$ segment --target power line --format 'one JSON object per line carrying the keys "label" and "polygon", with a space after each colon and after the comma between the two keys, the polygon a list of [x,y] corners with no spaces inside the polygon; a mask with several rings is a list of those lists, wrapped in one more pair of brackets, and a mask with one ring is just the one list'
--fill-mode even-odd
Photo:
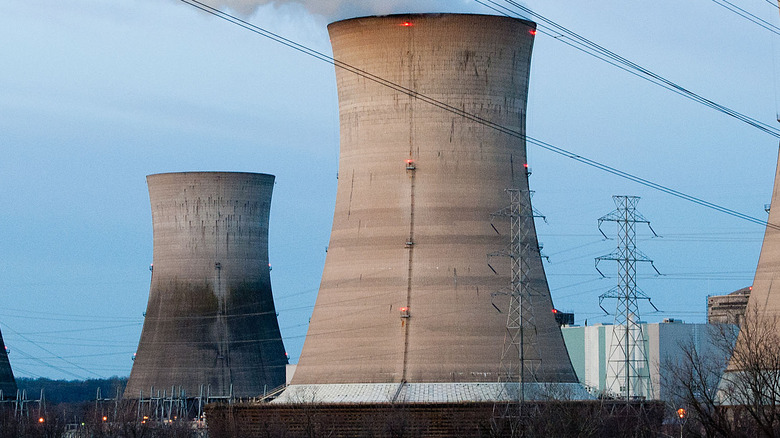
{"label": "power line", "polygon": [[[523,139],[531,144],[603,171],[653,189],[728,215],[760,225],[780,230],[780,226],[775,225],[743,213],[719,205],[648,180],[633,174],[582,156],[538,139],[526,135],[520,132],[493,122],[410,89],[335,59],[327,55],[274,33],[196,0],[179,0],[184,3],[295,50],[358,75],[366,79],[417,99],[439,108],[516,138]],[[754,121],[749,123],[779,138],[780,132],[770,126],[762,127],[762,122]],[[659,77],[681,91],[693,96],[696,95],[664,79]],[[700,99],[729,111],[735,117],[735,112],[705,99]]]}
{"label": "power line", "polygon": [[523,14],[506,6],[499,4],[497,0],[474,0],[478,3],[490,9],[503,15],[523,18],[525,14],[537,20],[537,31],[549,36],[563,43],[634,75],[682,96],[734,118],[777,138],[780,138],[780,130],[770,125],[706,98],[600,45],[535,12],[529,8],[513,0],[503,0],[507,3],[520,10]]}
{"label": "power line", "polygon": [[[740,7],[727,0],[712,0],[713,2],[734,13],[775,34],[780,36],[780,28]],[[778,6],[775,2],[774,6]]]}
{"label": "power line", "polygon": [[[4,327],[9,330],[15,334],[29,343],[50,354],[64,362],[70,365],[88,373],[96,376],[102,378],[103,376],[93,372],[88,369],[76,364],[53,352],[49,350],[7,325]],[[45,365],[58,370],[62,372],[65,372],[78,378],[84,378],[68,371],[50,364],[44,362],[39,359],[29,356],[35,360],[36,360]]]}

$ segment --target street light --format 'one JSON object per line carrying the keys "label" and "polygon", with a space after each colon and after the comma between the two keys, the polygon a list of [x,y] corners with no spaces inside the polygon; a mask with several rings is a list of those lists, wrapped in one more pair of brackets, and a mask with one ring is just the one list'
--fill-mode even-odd
{"label": "street light", "polygon": [[683,428],[685,420],[685,418],[687,414],[686,410],[684,408],[680,408],[677,410],[677,414],[680,420],[680,438],[683,438]]}

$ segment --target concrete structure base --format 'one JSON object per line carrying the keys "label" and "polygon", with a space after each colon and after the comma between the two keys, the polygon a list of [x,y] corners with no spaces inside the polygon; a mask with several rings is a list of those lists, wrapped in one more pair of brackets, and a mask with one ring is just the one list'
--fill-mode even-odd
{"label": "concrete structure base", "polygon": [[[206,408],[210,438],[249,436],[278,437],[292,438],[317,436],[340,437],[462,437],[466,438],[511,436],[508,424],[500,421],[501,433],[491,434],[494,402],[475,403],[377,403],[355,404],[303,403],[291,404],[210,404]],[[599,400],[589,401],[554,401],[527,403],[523,405],[522,427],[527,436],[566,436],[603,437],[650,436],[661,430],[664,405],[658,401],[649,403]]]}
{"label": "concrete structure base", "polygon": [[[272,404],[318,403],[391,403],[395,402],[408,403],[447,403],[486,402],[519,400],[519,383],[505,383],[472,382],[468,383],[391,383],[379,384],[375,383],[357,384],[313,384],[289,386]],[[590,400],[594,398],[579,383],[526,383],[524,394],[525,400]]]}

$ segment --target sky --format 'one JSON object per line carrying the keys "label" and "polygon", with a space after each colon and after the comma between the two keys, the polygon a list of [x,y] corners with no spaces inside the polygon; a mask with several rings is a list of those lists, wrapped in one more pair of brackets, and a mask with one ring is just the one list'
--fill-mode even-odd
{"label": "sky", "polygon": [[[16,377],[75,379],[129,375],[148,299],[153,242],[146,174],[185,171],[244,171],[276,174],[271,212],[269,245],[272,285],[285,345],[293,363],[298,359],[320,281],[332,219],[338,168],[338,110],[333,67],[174,0],[0,0],[0,255],[0,325]],[[771,135],[642,80],[540,33],[536,39],[531,69],[527,134],[596,161],[763,220],[770,200],[778,153],[778,140]],[[641,303],[642,319],[655,323],[666,318],[705,322],[707,295],[727,293],[751,284],[762,241],[763,227],[650,189],[530,145],[528,151],[535,208],[547,217],[536,225],[549,262],[545,266],[556,308],[574,312],[576,324],[613,322],[599,307],[599,296],[616,284],[616,264],[602,261],[603,279],[594,268],[594,257],[610,253],[618,243],[602,237],[596,220],[614,209],[612,195],[641,196],[638,208],[661,238],[639,226],[638,247],[653,260],[661,275],[640,265],[638,285],[661,311]],[[778,37],[709,0],[634,2],[618,0],[527,0],[525,4],[540,14],[716,102],[773,125],[778,113]],[[324,53],[330,53],[326,23],[359,15],[410,12],[496,13],[471,0],[358,2],[322,0],[308,3],[229,0],[209,3],[243,16],[247,21]],[[737,5],[778,26],[778,8],[765,0],[735,0]],[[617,236],[615,224],[604,224],[605,234]]]}

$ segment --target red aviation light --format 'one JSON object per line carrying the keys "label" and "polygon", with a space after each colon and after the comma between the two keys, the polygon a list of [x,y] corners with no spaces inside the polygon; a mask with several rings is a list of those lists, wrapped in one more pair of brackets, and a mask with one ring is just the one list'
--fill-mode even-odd
{"label": "red aviation light", "polygon": [[398,26],[407,27],[412,27],[413,25],[413,23],[409,21],[404,21]]}
{"label": "red aviation light", "polygon": [[531,29],[530,31],[529,29],[529,34],[533,35],[534,37],[537,33],[537,30],[535,29]]}
{"label": "red aviation light", "polygon": [[559,311],[557,309],[553,308],[552,311],[553,314],[557,314]]}

